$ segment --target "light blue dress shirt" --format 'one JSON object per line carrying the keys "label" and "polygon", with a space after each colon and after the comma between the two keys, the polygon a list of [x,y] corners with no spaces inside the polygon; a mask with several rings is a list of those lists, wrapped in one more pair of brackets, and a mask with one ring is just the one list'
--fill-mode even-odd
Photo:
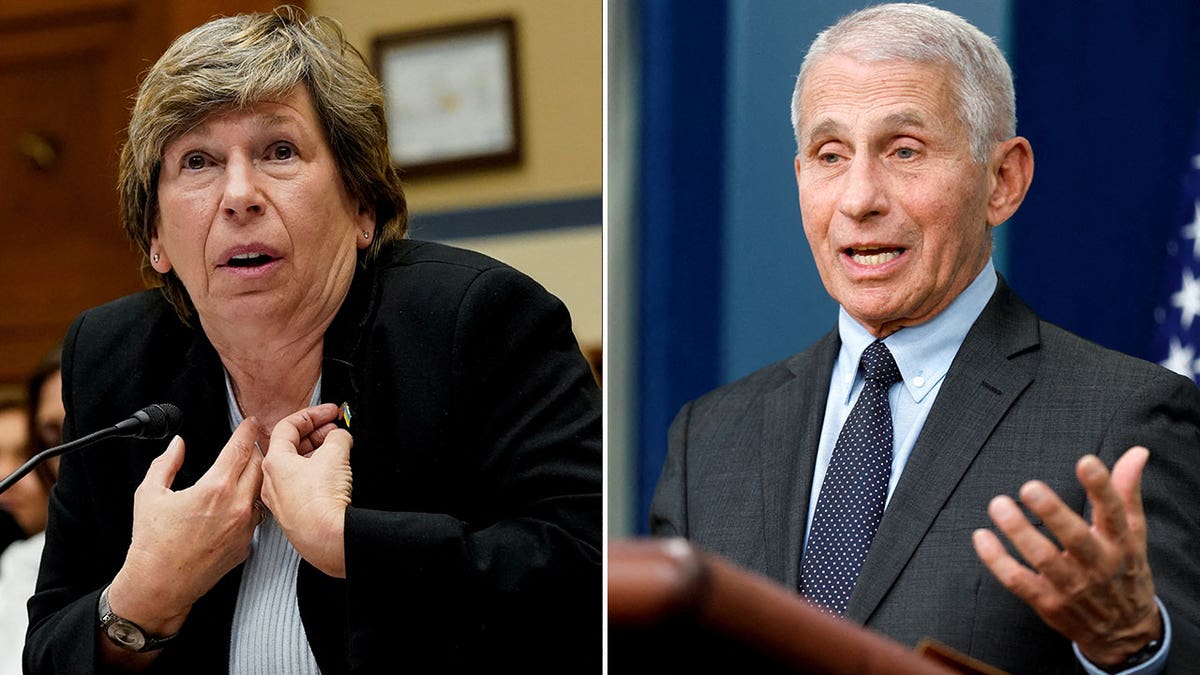
{"label": "light blue dress shirt", "polygon": [[[885,338],[884,342],[893,355],[903,380],[890,388],[889,399],[895,436],[892,469],[887,496],[889,502],[948,371],[967,334],[993,295],[998,283],[993,263],[990,258],[985,267],[969,286],[944,310],[925,323],[904,328]],[[858,368],[862,353],[876,338],[844,310],[840,308],[838,323],[841,346],[833,369],[814,473],[806,530],[806,545],[819,495],[839,433],[865,383]],[[1152,675],[1163,670],[1170,645],[1170,623],[1164,606],[1158,602],[1164,623],[1163,646],[1152,660],[1136,668],[1122,671],[1120,675]],[[1093,675],[1103,675],[1107,672],[1097,668],[1084,658],[1076,645],[1075,653],[1084,669]],[[967,539],[963,546],[971,546]]]}

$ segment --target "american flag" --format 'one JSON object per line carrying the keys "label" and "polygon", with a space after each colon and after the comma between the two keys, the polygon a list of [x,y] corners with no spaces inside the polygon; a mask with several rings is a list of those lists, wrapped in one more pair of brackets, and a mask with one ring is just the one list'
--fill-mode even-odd
{"label": "american flag", "polygon": [[1168,245],[1168,257],[1165,272],[1164,292],[1155,311],[1156,328],[1151,357],[1169,369],[1200,382],[1200,124],[1198,124],[1183,182],[1183,197],[1177,224]]}

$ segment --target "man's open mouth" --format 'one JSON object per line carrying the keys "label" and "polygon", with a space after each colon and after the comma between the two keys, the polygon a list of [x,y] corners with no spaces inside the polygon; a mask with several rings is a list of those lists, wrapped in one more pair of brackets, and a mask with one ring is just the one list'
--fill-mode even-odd
{"label": "man's open mouth", "polygon": [[898,258],[906,250],[903,248],[846,248],[845,253],[853,259],[855,263],[867,266],[877,266]]}

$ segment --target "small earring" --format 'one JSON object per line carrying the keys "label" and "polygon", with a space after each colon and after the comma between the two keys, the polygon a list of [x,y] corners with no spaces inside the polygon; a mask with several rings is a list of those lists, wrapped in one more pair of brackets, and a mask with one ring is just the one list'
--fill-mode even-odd
{"label": "small earring", "polygon": [[159,263],[160,257],[159,253],[155,252],[152,257],[152,262],[155,264]]}
{"label": "small earring", "polygon": [[364,239],[369,239],[370,237],[370,232],[368,231],[364,231],[363,234]]}

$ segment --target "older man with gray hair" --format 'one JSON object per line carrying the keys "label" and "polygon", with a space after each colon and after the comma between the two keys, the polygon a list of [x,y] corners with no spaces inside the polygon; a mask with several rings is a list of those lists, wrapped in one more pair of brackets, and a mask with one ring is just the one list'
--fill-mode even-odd
{"label": "older man with gray hair", "polygon": [[652,532],[683,537],[792,587],[824,609],[911,644],[927,636],[1012,672],[1183,672],[1200,664],[1200,557],[1180,553],[1200,536],[1200,392],[1193,383],[1154,365],[1099,347],[1040,319],[1008,287],[992,266],[992,230],[1016,213],[1033,179],[1033,154],[1028,140],[1015,135],[1015,99],[1010,70],[994,41],[953,13],[922,5],[888,4],[854,13],[818,35],[803,62],[792,99],[792,119],[798,146],[795,167],[803,225],[823,284],[840,306],[836,330],[806,350],[685,405],[672,426],[668,458],[651,507]]}

